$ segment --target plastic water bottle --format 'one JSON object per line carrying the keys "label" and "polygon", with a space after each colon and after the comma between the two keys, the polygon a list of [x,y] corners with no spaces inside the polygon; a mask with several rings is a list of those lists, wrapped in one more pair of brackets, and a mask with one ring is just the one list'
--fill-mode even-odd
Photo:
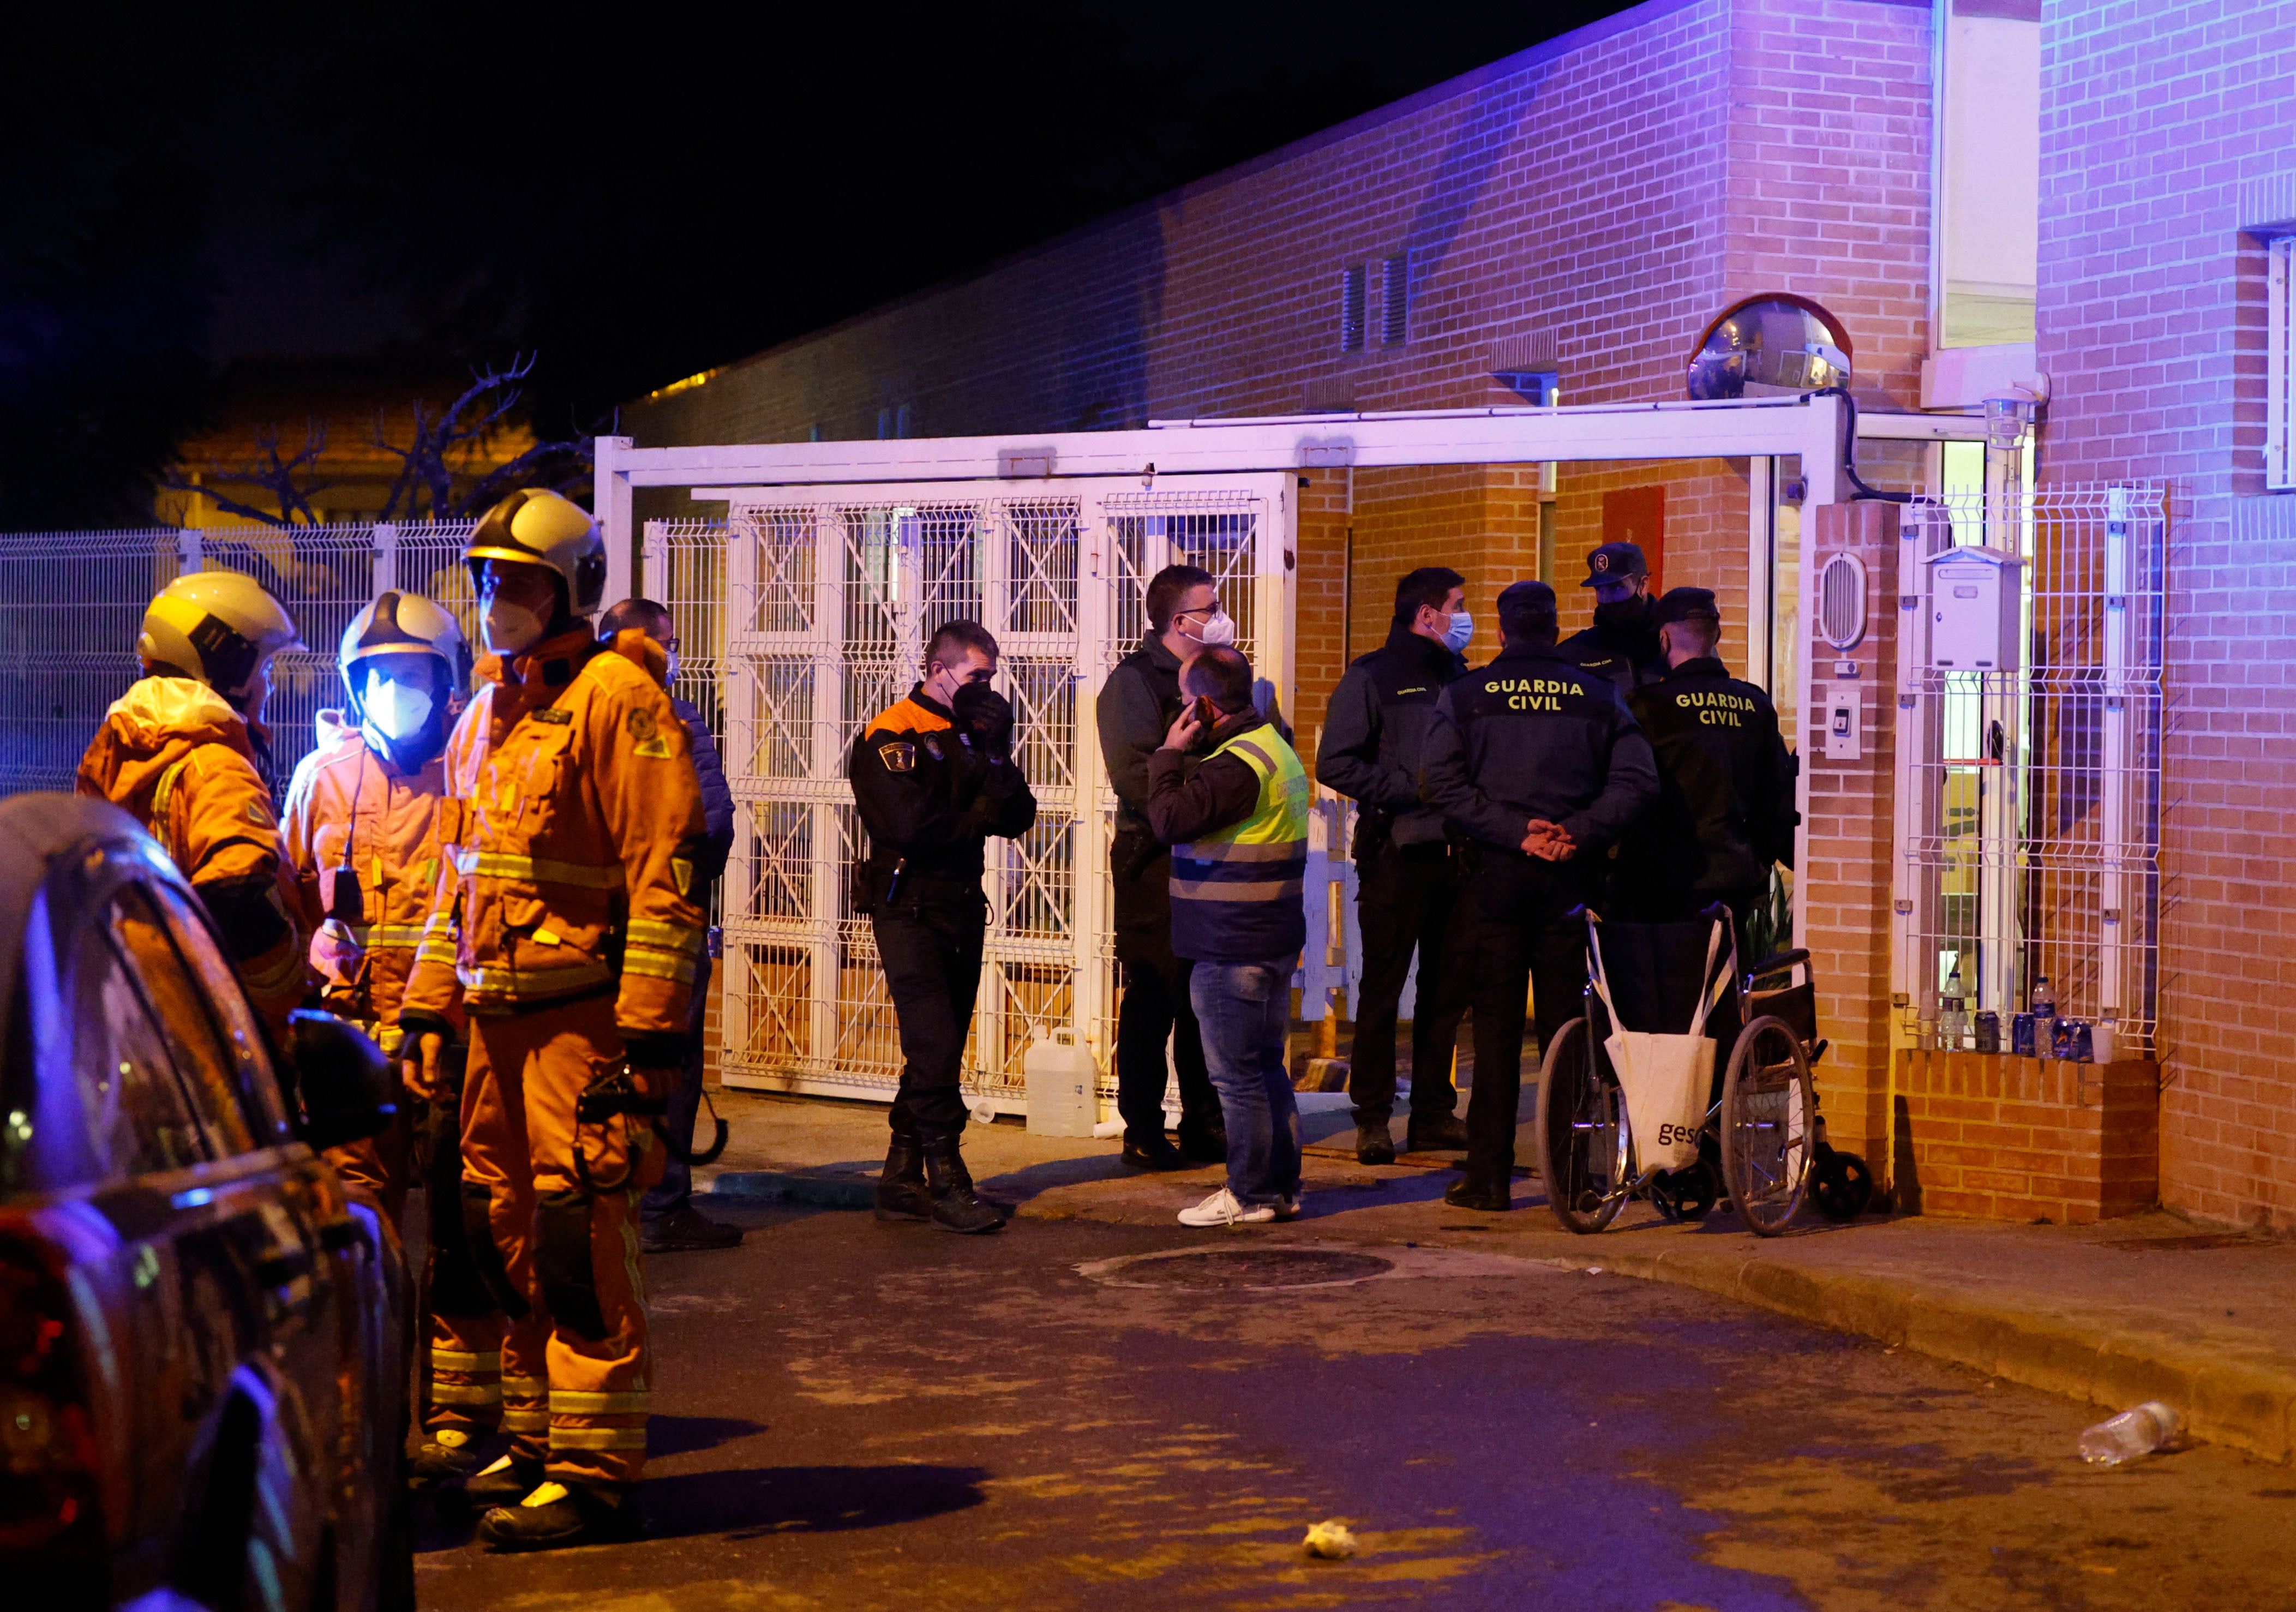
{"label": "plastic water bottle", "polygon": [[1948,974],[1941,1001],[1938,1022],[1939,1046],[1949,1051],[1961,1051],[1965,1047],[1968,1021],[1964,983],[1957,959]]}
{"label": "plastic water bottle", "polygon": [[2174,1409],[2162,1402],[2147,1402],[2087,1429],[2080,1436],[2079,1452],[2084,1461],[2092,1465],[2118,1466],[2172,1445],[2180,1432],[2181,1420]]}
{"label": "plastic water bottle", "polygon": [[2054,1057],[2056,1002],[2054,990],[2046,976],[2039,976],[2034,986],[2031,997],[2033,1022],[2032,1049],[2034,1057],[2045,1059]]}

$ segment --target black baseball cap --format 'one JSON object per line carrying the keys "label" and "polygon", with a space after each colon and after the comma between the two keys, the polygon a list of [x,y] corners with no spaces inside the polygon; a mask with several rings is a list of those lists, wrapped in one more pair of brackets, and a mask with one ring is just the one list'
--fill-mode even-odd
{"label": "black baseball cap", "polygon": [[1620,541],[1603,544],[1592,552],[1588,558],[1589,575],[1579,585],[1588,587],[1648,576],[1647,563],[1642,549],[1635,543]]}
{"label": "black baseball cap", "polygon": [[1669,590],[1657,602],[1652,621],[1653,626],[1691,620],[1702,619],[1719,624],[1720,617],[1715,595],[1711,590],[1698,587],[1684,586]]}

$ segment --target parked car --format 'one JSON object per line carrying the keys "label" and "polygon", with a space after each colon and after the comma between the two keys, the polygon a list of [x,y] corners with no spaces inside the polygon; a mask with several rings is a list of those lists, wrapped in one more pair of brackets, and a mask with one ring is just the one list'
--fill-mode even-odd
{"label": "parked car", "polygon": [[299,1014],[283,1058],[249,1005],[199,899],[154,842],[123,812],[69,795],[24,795],[0,801],[0,1600],[19,1607],[395,1611],[414,1605],[406,1461],[408,1276],[394,1229],[347,1194],[315,1149],[375,1133],[389,1120],[395,1082],[373,1043],[328,1015]]}

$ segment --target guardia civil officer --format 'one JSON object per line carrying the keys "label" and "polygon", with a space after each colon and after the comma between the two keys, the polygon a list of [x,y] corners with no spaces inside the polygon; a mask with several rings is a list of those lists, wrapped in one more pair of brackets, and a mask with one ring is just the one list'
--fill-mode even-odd
{"label": "guardia civil officer", "polygon": [[1660,778],[1660,797],[1622,840],[1616,869],[1628,916],[1644,922],[1685,921],[1717,900],[1729,906],[1736,921],[1742,952],[1747,918],[1767,900],[1774,862],[1792,866],[1794,826],[1794,766],[1768,696],[1756,685],[1732,677],[1718,654],[1722,626],[1714,594],[1703,588],[1670,589],[1657,603],[1655,617],[1669,669],[1661,682],[1636,690],[1628,703],[1653,746]]}
{"label": "guardia civil officer", "polygon": [[1598,546],[1588,556],[1588,575],[1579,585],[1593,590],[1595,601],[1593,625],[1563,640],[1558,648],[1562,658],[1610,679],[1624,694],[1659,680],[1667,670],[1658,642],[1653,601],[1648,594],[1649,575],[1645,557],[1637,544],[1613,541]]}
{"label": "guardia civil officer", "polygon": [[924,1221],[953,1232],[989,1232],[1004,1223],[1004,1207],[979,1198],[959,1150],[967,1115],[958,1080],[982,966],[988,906],[981,888],[985,836],[1019,837],[1034,823],[1037,803],[1011,752],[1014,724],[1011,704],[989,686],[999,659],[996,641],[978,623],[958,619],[939,627],[927,646],[923,677],[905,699],[870,720],[851,750],[848,772],[870,844],[859,904],[869,912],[896,1013],[905,1067],[890,1117],[891,1137],[874,1205],[880,1219]]}
{"label": "guardia civil officer", "polygon": [[1452,1079],[1453,1045],[1464,1005],[1444,975],[1444,940],[1452,919],[1458,857],[1443,814],[1421,802],[1419,775],[1425,736],[1441,691],[1467,671],[1463,654],[1473,626],[1464,608],[1463,576],[1446,567],[1414,569],[1398,581],[1393,620],[1384,646],[1357,659],[1343,675],[1331,702],[1315,762],[1317,780],[1360,806],[1353,843],[1363,953],[1349,1084],[1357,1129],[1357,1157],[1365,1166],[1394,1162],[1390,1120],[1396,1092],[1396,1041],[1399,998],[1416,951],[1419,961],[1413,1034],[1413,1086],[1406,1146],[1412,1151],[1466,1147]]}
{"label": "guardia civil officer", "polygon": [[1504,651],[1489,666],[1451,684],[1439,698],[1428,737],[1422,788],[1425,799],[1473,838],[1463,915],[1456,934],[1470,972],[1469,994],[1475,1023],[1475,1074],[1468,1115],[1469,1148],[1464,1176],[1445,1196],[1456,1207],[1507,1209],[1519,1097],[1526,981],[1533,987],[1542,1050],[1577,1010],[1585,982],[1583,926],[1570,915],[1598,893],[1601,856],[1656,795],[1657,779],[1649,743],[1611,683],[1560,656],[1554,592],[1544,583],[1523,581],[1506,588],[1497,602]]}

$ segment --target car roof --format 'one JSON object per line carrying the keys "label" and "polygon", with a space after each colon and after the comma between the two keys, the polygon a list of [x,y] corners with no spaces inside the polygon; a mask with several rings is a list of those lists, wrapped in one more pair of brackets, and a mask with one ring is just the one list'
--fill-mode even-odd
{"label": "car roof", "polygon": [[0,798],[0,1048],[10,1044],[25,930],[36,896],[57,863],[105,845],[132,847],[158,859],[160,868],[168,866],[155,843],[129,814],[108,803],[71,794],[36,791]]}

